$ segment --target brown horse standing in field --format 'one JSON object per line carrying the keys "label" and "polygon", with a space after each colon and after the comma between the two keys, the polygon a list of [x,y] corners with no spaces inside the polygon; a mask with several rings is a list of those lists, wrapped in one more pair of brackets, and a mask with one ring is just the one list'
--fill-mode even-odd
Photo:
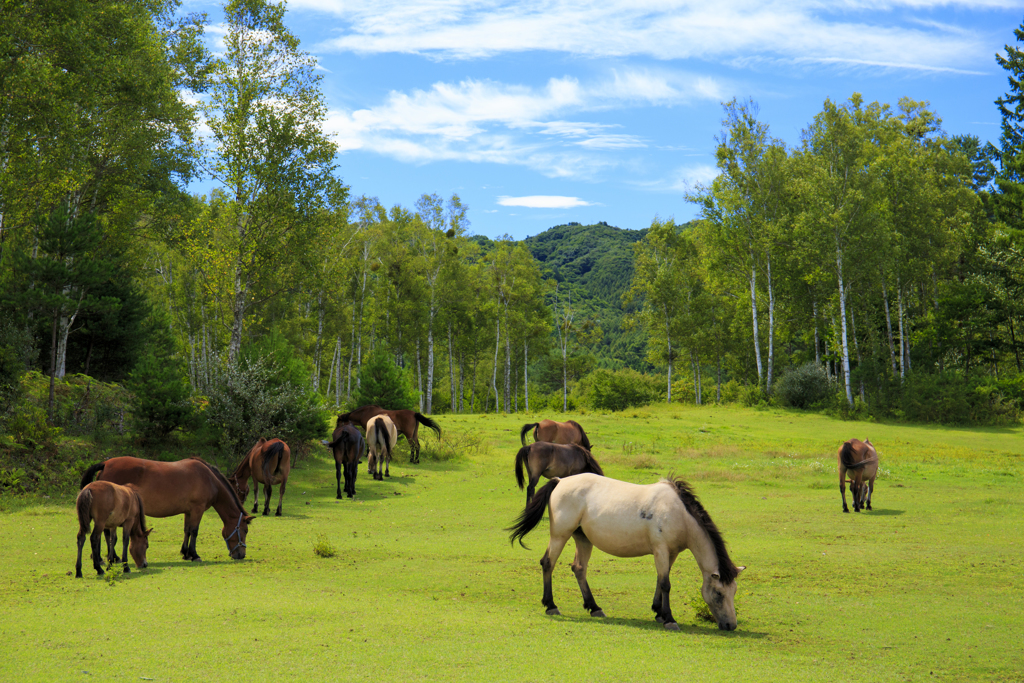
{"label": "brown horse standing in field", "polygon": [[521,430],[521,444],[525,447],[525,436],[532,427],[534,431],[533,435],[535,442],[541,441],[560,444],[577,444],[589,451],[593,450],[591,443],[581,425],[575,421],[559,422],[546,419],[536,423],[524,424]]}
{"label": "brown horse standing in field", "polygon": [[854,511],[858,512],[865,508],[871,510],[871,499],[879,462],[877,452],[868,439],[863,442],[856,439],[852,439],[845,442],[837,452],[839,479],[839,484],[843,502],[843,512],[848,513],[845,490],[846,474],[850,473],[850,486],[853,499]]}
{"label": "brown horse standing in field", "polygon": [[394,424],[398,432],[405,436],[410,445],[410,463],[419,463],[420,445],[418,439],[418,425],[422,424],[435,431],[437,438],[441,439],[441,429],[437,422],[430,418],[412,410],[387,410],[376,405],[368,405],[338,416],[338,424],[345,422],[353,422],[366,430],[369,419],[377,415],[383,414],[388,416]]}
{"label": "brown horse standing in field", "polygon": [[565,477],[586,472],[604,476],[602,468],[587,449],[575,444],[558,444],[542,441],[538,441],[520,449],[516,455],[515,470],[518,486],[522,490],[525,484],[523,469],[524,463],[528,472],[529,482],[527,490],[527,505],[533,497],[536,485],[542,475],[548,478]]}
{"label": "brown horse standing in field", "polygon": [[272,439],[260,438],[249,452],[240,462],[229,481],[234,487],[242,503],[244,503],[250,490],[248,482],[249,478],[253,479],[254,501],[253,513],[259,513],[259,483],[264,485],[265,501],[263,515],[269,515],[269,506],[273,485],[279,485],[279,503],[275,515],[282,516],[283,498],[290,469],[291,456],[289,446],[281,439]]}
{"label": "brown horse standing in field", "polygon": [[[82,549],[91,524],[95,523],[90,539],[94,567],[99,575],[103,575],[100,535],[107,529],[122,527],[124,542],[123,553],[125,560],[123,567],[125,574],[130,571],[127,560],[129,549],[138,569],[145,569],[148,565],[146,554],[149,545],[148,538],[151,530],[146,528],[144,506],[138,490],[133,484],[122,486],[108,482],[91,482],[80,491],[76,501],[79,529],[77,540],[76,578],[82,578]],[[108,536],[108,563],[116,561],[112,542]]]}
{"label": "brown horse standing in field", "polygon": [[382,480],[385,476],[390,477],[389,466],[393,449],[397,441],[397,427],[387,415],[382,414],[371,417],[368,422],[366,439],[369,445],[368,471],[375,480]]}
{"label": "brown horse standing in field", "polygon": [[[174,462],[162,462],[123,456],[90,466],[83,475],[80,487],[84,488],[99,473],[98,479],[124,485],[133,484],[137,487],[150,517],[164,518],[184,513],[184,540],[180,551],[185,560],[200,561],[195,547],[201,519],[206,510],[213,506],[223,522],[222,536],[232,559],[241,560],[246,556],[246,540],[249,523],[256,518],[245,514],[243,506],[232,486],[217,468],[196,457]],[[116,529],[112,534],[112,542],[116,544]]]}
{"label": "brown horse standing in field", "polygon": [[344,471],[345,485],[344,490],[350,499],[355,496],[355,484],[358,468],[358,462],[365,452],[366,444],[361,434],[351,422],[344,422],[339,419],[332,435],[332,440],[327,445],[332,451],[336,464],[337,490],[336,499],[342,499],[341,477]]}

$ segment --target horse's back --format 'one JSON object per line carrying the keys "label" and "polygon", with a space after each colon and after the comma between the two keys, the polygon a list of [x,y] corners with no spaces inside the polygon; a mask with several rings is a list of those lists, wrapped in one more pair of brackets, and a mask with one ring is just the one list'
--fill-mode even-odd
{"label": "horse's back", "polygon": [[138,489],[149,516],[161,518],[184,513],[198,501],[212,501],[217,495],[214,473],[203,462],[191,458],[174,462],[153,461],[127,456],[119,456],[106,461],[98,480],[124,485],[133,483]]}
{"label": "horse's back", "polygon": [[95,481],[88,484],[79,494],[79,499],[88,491],[92,497],[92,517],[102,528],[109,528],[123,525],[130,518],[137,514],[134,491],[138,489],[133,484],[121,485],[108,481]]}

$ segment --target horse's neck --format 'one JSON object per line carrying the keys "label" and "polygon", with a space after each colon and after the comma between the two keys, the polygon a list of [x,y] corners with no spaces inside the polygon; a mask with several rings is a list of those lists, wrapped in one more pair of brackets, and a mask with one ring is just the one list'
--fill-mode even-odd
{"label": "horse's neck", "polygon": [[236,504],[235,499],[230,490],[217,478],[216,483],[218,488],[218,492],[213,502],[212,506],[219,515],[225,524],[236,520],[243,509]]}
{"label": "horse's neck", "polygon": [[687,545],[703,574],[709,574],[719,572],[719,565],[717,553],[713,542],[707,533],[691,516],[688,522],[688,536]]}
{"label": "horse's neck", "polygon": [[251,473],[250,463],[252,458],[250,452],[238,466],[232,476],[236,479],[243,480],[248,478]]}

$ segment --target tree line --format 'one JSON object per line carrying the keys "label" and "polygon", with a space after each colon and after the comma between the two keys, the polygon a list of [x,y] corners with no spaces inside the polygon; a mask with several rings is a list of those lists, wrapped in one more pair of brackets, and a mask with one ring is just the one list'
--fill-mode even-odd
{"label": "tree line", "polygon": [[[728,102],[716,151],[720,176],[689,194],[700,218],[685,225],[657,218],[633,248],[632,279],[614,316],[596,304],[579,283],[539,261],[521,241],[472,237],[468,208],[459,196],[426,192],[410,206],[384,206],[374,196],[352,196],[340,176],[335,145],[323,131],[326,107],[314,61],[286,26],[284,5],[261,0],[226,2],[224,52],[214,56],[204,45],[204,15],[180,15],[176,0],[131,5],[24,0],[4,4],[0,51],[0,364],[7,387],[24,366],[40,369],[50,380],[49,419],[54,422],[54,385],[71,371],[177,396],[212,396],[255,357],[276,358],[313,404],[340,406],[359,396],[362,369],[378,355],[402,371],[424,412],[561,410],[613,393],[651,400],[651,377],[615,393],[595,384],[636,379],[628,372],[662,370],[666,400],[727,400],[738,385],[751,400],[774,400],[787,373],[812,362],[848,406],[908,415],[906,399],[923,391],[984,395],[987,404],[1021,399],[1021,255],[1020,167],[1022,105],[1015,80],[999,105],[1003,118],[1002,150],[970,136],[949,136],[927,103],[826,102],[794,147],[774,138],[752,102]],[[1021,53],[1011,46],[1001,64],[1013,75],[1024,69]],[[199,177],[215,184],[209,194],[193,195],[186,188]],[[593,358],[595,346],[622,350],[623,359]]]}

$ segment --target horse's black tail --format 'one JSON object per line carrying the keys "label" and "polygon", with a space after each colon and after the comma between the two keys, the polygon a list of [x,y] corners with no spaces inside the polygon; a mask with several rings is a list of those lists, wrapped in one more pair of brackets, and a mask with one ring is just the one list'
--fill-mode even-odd
{"label": "horse's black tail", "polygon": [[[273,476],[281,473],[281,466],[284,455],[284,446],[282,442],[278,441],[270,446],[264,454],[263,469],[264,483],[268,485],[271,483]],[[275,468],[271,472],[271,460],[276,457]]]}
{"label": "horse's black tail", "polygon": [[437,438],[441,439],[441,429],[438,423],[432,419],[419,413],[414,413],[415,418],[419,423],[424,425],[435,431]]}
{"label": "horse's black tail", "polygon": [[103,470],[105,466],[105,462],[101,462],[90,466],[83,474],[80,484],[80,489],[82,489],[94,479],[95,475]]}
{"label": "horse's black tail", "polygon": [[530,451],[530,446],[524,446],[518,451],[515,462],[515,470],[518,487],[522,490],[525,484],[523,469]]}
{"label": "horse's black tail", "polygon": [[866,458],[860,462],[853,462],[854,452],[853,445],[849,442],[845,442],[840,452],[840,458],[843,464],[846,469],[860,469],[874,460],[870,458]]}
{"label": "horse's black tail", "polygon": [[83,490],[78,496],[76,503],[77,514],[80,526],[79,533],[85,532],[89,530],[91,523],[93,499],[93,494],[91,490]]}
{"label": "horse's black tail", "polygon": [[539,423],[532,423],[528,424],[524,424],[521,430],[521,442],[522,446],[526,446],[525,437],[528,432],[531,428],[535,428],[539,426]]}
{"label": "horse's black tail", "polygon": [[540,523],[548,506],[551,494],[559,482],[559,478],[555,477],[539,489],[512,526],[505,529],[511,532],[509,537],[511,545],[518,540],[521,546],[526,547],[521,540]]}

